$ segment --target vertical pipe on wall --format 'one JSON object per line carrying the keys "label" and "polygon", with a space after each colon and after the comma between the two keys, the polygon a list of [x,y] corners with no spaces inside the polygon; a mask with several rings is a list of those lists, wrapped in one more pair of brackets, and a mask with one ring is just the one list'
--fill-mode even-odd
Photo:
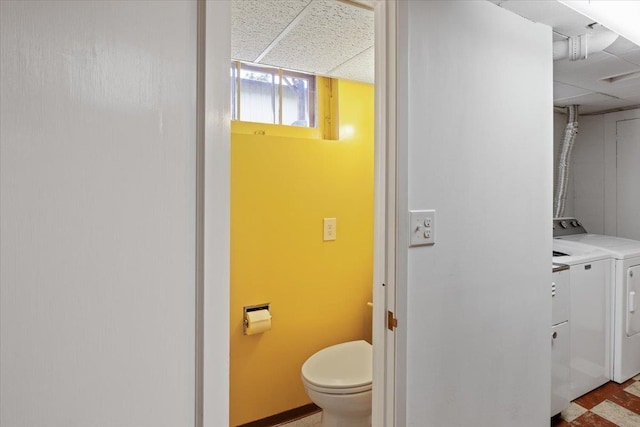
{"label": "vertical pipe on wall", "polygon": [[565,131],[564,139],[558,164],[558,168],[554,198],[554,218],[564,216],[567,189],[570,170],[571,156],[572,150],[578,130],[578,105],[570,105],[568,108],[569,115]]}

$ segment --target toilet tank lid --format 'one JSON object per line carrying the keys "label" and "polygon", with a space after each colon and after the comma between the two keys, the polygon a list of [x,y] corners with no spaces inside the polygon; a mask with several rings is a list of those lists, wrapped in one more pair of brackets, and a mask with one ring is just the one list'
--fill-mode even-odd
{"label": "toilet tank lid", "polygon": [[365,341],[359,340],[334,345],[323,349],[312,355],[302,366],[302,376],[309,382],[320,387],[335,388],[348,388],[366,385],[372,383],[372,345]]}

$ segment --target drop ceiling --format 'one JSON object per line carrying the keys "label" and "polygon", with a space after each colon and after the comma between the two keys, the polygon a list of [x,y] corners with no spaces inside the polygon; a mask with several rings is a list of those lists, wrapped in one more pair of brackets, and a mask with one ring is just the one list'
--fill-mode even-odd
{"label": "drop ceiling", "polygon": [[[592,114],[631,108],[640,106],[640,78],[625,80],[612,83],[605,80],[608,78],[640,70],[640,47],[620,36],[614,43],[603,51],[589,55],[585,60],[571,61],[567,59],[554,61],[554,106],[561,107],[574,104],[579,106],[580,114]],[[556,1],[490,0],[495,4],[530,20],[551,26],[554,32],[553,39],[558,41],[586,33],[593,21],[586,17]]]}
{"label": "drop ceiling", "polygon": [[[232,0],[232,59],[345,79],[374,83],[374,18],[370,0]],[[579,104],[581,114],[591,114],[640,106],[640,78],[610,83],[605,79],[625,73],[640,71],[640,47],[620,37],[611,46],[580,61],[560,60],[554,62],[554,105],[560,107],[573,104]],[[558,41],[584,33],[593,21],[556,1],[489,0],[499,6],[530,20],[552,26],[554,33],[553,40]]]}
{"label": "drop ceiling", "polygon": [[232,5],[232,42],[231,51],[233,59],[344,79],[374,83],[374,20],[373,11],[365,1],[311,0],[233,0]]}

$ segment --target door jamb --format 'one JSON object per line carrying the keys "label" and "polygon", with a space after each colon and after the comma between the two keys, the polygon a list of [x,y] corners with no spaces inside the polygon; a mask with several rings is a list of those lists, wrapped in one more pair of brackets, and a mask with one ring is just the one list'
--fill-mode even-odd
{"label": "door jamb", "polygon": [[197,75],[196,166],[196,300],[195,333],[196,345],[195,368],[195,427],[229,425],[229,361],[230,241],[230,106],[229,69],[231,26],[230,1],[197,0]]}
{"label": "door jamb", "polygon": [[[398,404],[397,396],[401,396],[404,389],[404,383],[398,375],[397,364],[397,332],[388,328],[388,312],[393,312],[398,317],[396,297],[398,283],[396,264],[397,244],[397,197],[396,98],[396,17],[397,5],[395,1],[376,0],[374,4],[375,34],[375,115],[374,216],[373,333],[373,392],[372,427],[404,425],[404,407]],[[399,324],[400,331],[407,331],[403,324]]]}

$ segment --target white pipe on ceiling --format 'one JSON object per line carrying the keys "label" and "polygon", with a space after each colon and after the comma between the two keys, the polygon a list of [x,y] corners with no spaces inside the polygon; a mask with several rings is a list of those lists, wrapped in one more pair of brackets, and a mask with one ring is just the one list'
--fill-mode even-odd
{"label": "white pipe on ceiling", "polygon": [[587,58],[589,54],[602,51],[612,44],[619,36],[616,33],[606,30],[596,32],[588,33],[573,37],[571,37],[566,40],[558,41],[553,43],[553,60],[559,60],[568,58],[573,61],[579,60]]}

